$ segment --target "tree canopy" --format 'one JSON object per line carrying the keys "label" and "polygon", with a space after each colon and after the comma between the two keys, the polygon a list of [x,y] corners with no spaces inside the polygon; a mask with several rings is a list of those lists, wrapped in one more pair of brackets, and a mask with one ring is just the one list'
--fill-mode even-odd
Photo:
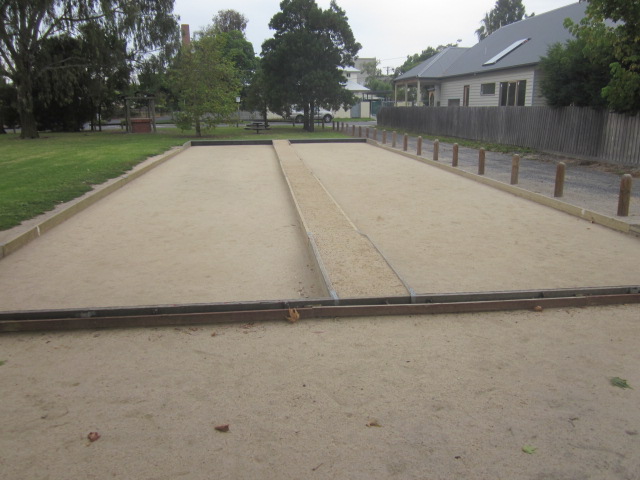
{"label": "tree canopy", "polygon": [[584,54],[586,48],[584,40],[575,39],[563,44],[559,43],[551,46],[545,57],[541,59],[540,66],[542,73],[541,90],[549,105],[558,107],[567,106],[575,106],[601,108],[606,106],[606,102],[601,93],[602,89],[606,86],[610,78],[609,65],[611,58],[610,54],[600,59],[590,58]]}
{"label": "tree canopy", "polygon": [[567,21],[567,25],[578,39],[584,43],[583,52],[586,58],[597,63],[607,61],[610,72],[610,79],[601,92],[609,107],[615,111],[635,114],[640,111],[640,2],[636,0],[589,0],[585,17],[578,25]]}
{"label": "tree canopy", "polygon": [[265,85],[269,92],[271,111],[282,112],[294,106],[304,111],[304,128],[313,132],[313,113],[316,107],[331,109],[351,106],[355,101],[354,95],[343,87],[346,81],[343,71],[344,67],[353,66],[355,58],[361,47],[356,41],[344,11],[332,0],[328,9],[324,10],[319,7],[314,0],[283,0],[280,5],[281,11],[274,15],[269,24],[270,29],[275,30],[274,37],[265,41],[262,46],[262,69],[264,76]]}
{"label": "tree canopy", "polygon": [[[179,31],[176,19],[172,13],[174,0],[3,0],[0,6],[0,75],[9,78],[17,88],[17,102],[21,120],[21,138],[34,138],[38,136],[34,108],[34,82],[46,72],[61,72],[65,69],[76,67],[83,62],[87,63],[97,50],[106,46],[102,39],[106,37],[124,39],[129,61],[133,61],[150,50],[159,49],[169,52],[178,46]],[[48,62],[45,53],[46,42],[63,35],[72,38],[82,37],[81,31],[88,26],[100,34],[83,37],[86,47],[83,52],[83,57],[56,58]]]}
{"label": "tree canopy", "polygon": [[234,31],[238,31],[244,34],[249,20],[242,14],[232,9],[220,10],[213,18],[213,28],[217,33],[224,32],[226,33]]}
{"label": "tree canopy", "polygon": [[241,83],[236,69],[232,60],[225,55],[227,36],[223,34],[216,34],[211,30],[206,33],[198,34],[196,39],[182,49],[169,73],[170,82],[173,94],[177,97],[181,111],[177,121],[179,128],[188,129],[195,124],[196,136],[202,136],[202,127],[209,128],[231,116],[236,109],[236,97],[240,91]]}
{"label": "tree canopy", "polygon": [[486,13],[484,18],[481,21],[481,26],[476,32],[479,42],[503,26],[507,25],[526,18],[525,8],[521,0],[496,0],[493,9]]}

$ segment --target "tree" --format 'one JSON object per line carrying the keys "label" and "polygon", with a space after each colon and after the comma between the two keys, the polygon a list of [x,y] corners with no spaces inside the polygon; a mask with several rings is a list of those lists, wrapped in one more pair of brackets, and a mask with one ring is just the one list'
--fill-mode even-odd
{"label": "tree", "polygon": [[196,41],[192,41],[190,45],[183,48],[169,74],[173,92],[177,97],[181,110],[178,120],[178,124],[185,129],[195,125],[196,133],[198,137],[202,136],[202,126],[211,127],[232,115],[236,109],[236,104],[235,100],[240,90],[241,84],[236,70],[231,59],[225,57],[224,52],[226,39],[224,35],[208,34],[198,34]]}
{"label": "tree", "polygon": [[19,120],[16,108],[17,94],[15,87],[7,83],[4,77],[0,76],[0,134],[5,134],[6,132],[4,128],[5,125],[11,128],[15,128]]}
{"label": "tree", "polygon": [[38,64],[44,42],[48,39],[64,34],[77,37],[81,27],[90,24],[104,31],[126,40],[131,55],[139,55],[153,48],[160,48],[168,51],[178,46],[179,32],[176,19],[172,14],[174,0],[3,0],[0,5],[0,74],[11,79],[18,91],[18,107],[21,119],[22,138],[36,138],[38,134],[35,120],[33,87],[35,79],[46,70],[65,68],[58,64]]}
{"label": "tree", "polygon": [[245,106],[246,108],[260,112],[264,123],[268,126],[268,114],[270,102],[269,90],[266,81],[259,59],[257,59],[257,68],[245,93]]}
{"label": "tree", "polygon": [[494,8],[485,14],[485,16],[481,21],[481,26],[476,32],[479,42],[503,26],[519,21],[526,17],[525,8],[521,0],[496,0]]}
{"label": "tree", "polygon": [[213,27],[216,33],[228,33],[234,31],[242,31],[243,37],[248,23],[248,19],[240,13],[231,9],[226,10],[220,10],[213,18]]}
{"label": "tree", "polygon": [[282,112],[294,106],[304,112],[304,128],[309,131],[314,130],[313,113],[317,106],[335,110],[341,107],[347,108],[355,103],[355,96],[344,88],[346,80],[342,69],[354,65],[354,59],[361,46],[355,40],[344,11],[332,0],[328,9],[324,10],[318,7],[315,0],[283,0],[280,5],[281,11],[275,14],[268,25],[275,32],[274,37],[265,41],[262,46],[262,65],[267,88],[271,90],[270,109],[276,112]]}
{"label": "tree", "polygon": [[391,91],[393,88],[389,77],[385,77],[379,67],[380,61],[376,59],[376,61],[367,62],[362,65],[362,71],[367,74],[365,82],[365,86],[372,91],[382,92],[383,91]]}
{"label": "tree", "polygon": [[585,55],[585,42],[581,39],[573,39],[564,44],[559,43],[551,46],[546,55],[539,63],[542,73],[541,90],[549,105],[558,107],[574,105],[584,107],[602,108],[606,106],[606,102],[601,93],[603,88],[607,85],[610,79],[609,64],[612,62],[610,52],[605,58]]}
{"label": "tree", "polygon": [[[585,43],[584,52],[590,58],[599,58],[604,50],[608,50],[612,56],[612,60],[609,65],[611,75],[609,82],[602,90],[602,94],[610,108],[619,112],[634,114],[640,111],[640,2],[636,0],[590,0],[587,7],[585,18],[578,24],[567,22],[568,26],[575,35]],[[617,23],[605,22],[607,19]]]}

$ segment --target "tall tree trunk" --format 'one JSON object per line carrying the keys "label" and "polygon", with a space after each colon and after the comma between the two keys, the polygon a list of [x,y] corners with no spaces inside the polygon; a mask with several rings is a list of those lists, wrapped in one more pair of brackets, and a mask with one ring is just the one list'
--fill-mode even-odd
{"label": "tall tree trunk", "polygon": [[34,101],[33,96],[33,92],[31,76],[28,73],[20,75],[20,80],[16,82],[17,90],[18,110],[19,110],[21,125],[21,138],[23,139],[38,138],[38,134],[37,125],[35,117],[33,105]]}
{"label": "tall tree trunk", "polygon": [[314,107],[314,103],[312,102],[309,104],[305,104],[304,109],[304,130],[310,132],[314,132],[314,123],[313,119]]}

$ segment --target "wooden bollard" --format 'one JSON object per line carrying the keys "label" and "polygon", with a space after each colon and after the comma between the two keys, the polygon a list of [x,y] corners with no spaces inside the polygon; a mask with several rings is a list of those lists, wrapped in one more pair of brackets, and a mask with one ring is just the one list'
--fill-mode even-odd
{"label": "wooden bollard", "polygon": [[433,159],[434,161],[438,161],[439,159],[439,141],[440,140],[436,139],[433,144]]}
{"label": "wooden bollard", "polygon": [[405,133],[403,137],[403,151],[407,151],[408,149],[408,135]]}
{"label": "wooden bollard", "polygon": [[384,130],[382,132],[382,144],[386,144],[387,138],[387,132],[388,131]]}
{"label": "wooden bollard", "polygon": [[365,136],[368,140],[370,132],[369,131],[369,127],[366,127],[365,130]]}
{"label": "wooden bollard", "polygon": [[629,173],[622,176],[620,187],[620,192],[619,197],[618,210],[617,215],[620,216],[625,216],[625,217],[629,215],[630,203],[632,187],[632,177]]}
{"label": "wooden bollard", "polygon": [[377,132],[378,132],[377,128],[374,128],[373,131],[373,140],[376,141],[377,141]]}
{"label": "wooden bollard", "polygon": [[355,125],[352,125],[352,130],[351,135],[355,137]]}
{"label": "wooden bollard", "polygon": [[422,152],[422,144],[423,140],[422,136],[418,136],[417,141],[417,148],[416,152],[417,156],[421,156]]}
{"label": "wooden bollard", "polygon": [[361,138],[362,136],[362,126],[358,126],[358,137]]}
{"label": "wooden bollard", "polygon": [[554,197],[562,197],[563,193],[565,178],[566,164],[562,162],[557,165],[556,173],[554,193]]}
{"label": "wooden bollard", "polygon": [[517,155],[513,155],[512,159],[511,180],[511,185],[515,185],[518,184],[519,178],[519,176],[520,156],[516,154]]}
{"label": "wooden bollard", "polygon": [[452,164],[453,167],[457,167],[458,165],[458,161],[459,147],[457,143],[454,143],[453,145]]}
{"label": "wooden bollard", "polygon": [[478,175],[484,175],[485,173],[485,152],[484,148],[480,148],[479,152]]}
{"label": "wooden bollard", "polygon": [[393,131],[392,134],[392,148],[394,148],[396,147],[397,139],[397,135],[396,131]]}

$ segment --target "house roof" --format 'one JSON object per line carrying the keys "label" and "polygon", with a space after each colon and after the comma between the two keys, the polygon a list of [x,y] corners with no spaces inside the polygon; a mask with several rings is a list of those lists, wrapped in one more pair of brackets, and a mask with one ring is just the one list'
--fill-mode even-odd
{"label": "house roof", "polygon": [[348,79],[345,85],[345,88],[350,91],[355,92],[366,92],[370,90],[370,89],[352,80]]}
{"label": "house roof", "polygon": [[527,18],[500,28],[471,48],[449,47],[399,77],[395,81],[417,78],[434,79],[480,73],[537,64],[547,53],[549,47],[556,43],[563,43],[572,38],[572,34],[564,27],[564,19],[570,18],[577,23],[585,16],[587,2],[573,4]]}
{"label": "house roof", "polygon": [[[564,19],[570,18],[577,23],[584,17],[588,2],[582,2],[573,4],[531,17],[502,27],[465,52],[456,63],[447,68],[444,76],[454,76],[510,68],[538,63],[542,57],[546,56],[549,47],[556,43],[563,43],[572,38],[572,34],[564,27]],[[529,39],[492,64],[484,64],[518,42],[525,39]]]}
{"label": "house roof", "polygon": [[396,78],[396,80],[405,80],[413,78],[439,78],[443,76],[447,68],[448,68],[469,48],[457,47],[447,47],[438,53]]}

